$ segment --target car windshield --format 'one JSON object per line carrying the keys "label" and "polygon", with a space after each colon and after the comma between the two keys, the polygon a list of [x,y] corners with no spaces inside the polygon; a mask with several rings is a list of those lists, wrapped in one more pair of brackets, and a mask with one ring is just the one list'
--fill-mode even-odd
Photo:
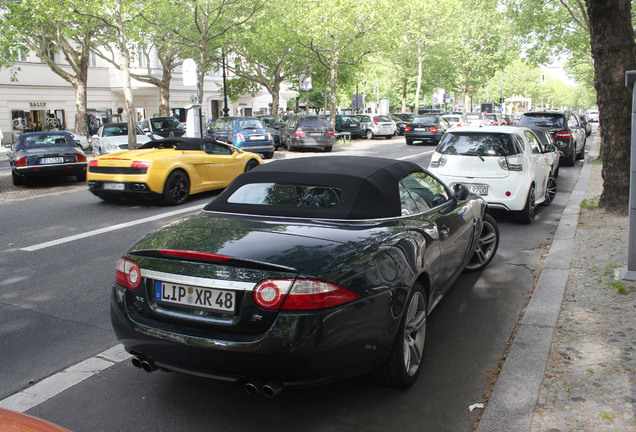
{"label": "car windshield", "polygon": [[275,183],[252,183],[241,186],[226,200],[230,203],[237,204],[247,204],[269,206],[299,207],[322,208],[327,208],[336,206],[342,193],[339,188],[328,186],[301,184]]}
{"label": "car windshield", "polygon": [[549,114],[524,114],[521,118],[519,122],[519,126],[533,126],[549,128],[563,128],[564,126],[563,116],[559,115]]}
{"label": "car windshield", "polygon": [[164,131],[179,130],[183,129],[183,127],[177,119],[173,118],[159,118],[151,120],[152,124],[154,130],[160,132]]}
{"label": "car windshield", "polygon": [[519,153],[510,135],[502,133],[448,133],[436,149],[437,153],[452,155],[478,155],[483,157],[496,156],[507,156]]}
{"label": "car windshield", "polygon": [[421,117],[415,117],[412,121],[412,123],[419,123],[434,124],[438,124],[439,122],[439,118],[434,116],[425,116]]}
{"label": "car windshield", "polygon": [[263,125],[260,120],[256,119],[244,119],[242,120],[238,120],[237,123],[237,128],[240,129],[264,129]]}
{"label": "car windshield", "polygon": [[55,134],[44,134],[42,135],[36,135],[27,137],[22,141],[21,145],[28,148],[30,147],[53,146],[67,146],[74,146],[76,145],[74,141],[68,139],[67,135]]}

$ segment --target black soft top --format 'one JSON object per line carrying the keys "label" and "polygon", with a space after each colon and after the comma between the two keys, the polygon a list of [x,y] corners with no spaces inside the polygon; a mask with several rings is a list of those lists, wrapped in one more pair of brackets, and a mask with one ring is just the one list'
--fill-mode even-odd
{"label": "black soft top", "polygon": [[[401,178],[410,173],[423,171],[420,166],[412,162],[381,158],[352,156],[323,156],[281,160],[261,165],[239,176],[212,202],[206,206],[204,210],[234,213],[311,218],[340,219],[373,219],[401,216],[401,209],[398,185]],[[227,201],[230,196],[242,186],[253,183],[269,183],[315,185],[339,188],[342,192],[337,205],[327,208],[316,208],[232,203]]]}

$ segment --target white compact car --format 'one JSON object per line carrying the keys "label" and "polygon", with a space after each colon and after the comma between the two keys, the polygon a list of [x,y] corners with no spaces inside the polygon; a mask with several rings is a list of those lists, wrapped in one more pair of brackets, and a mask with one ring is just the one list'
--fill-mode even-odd
{"label": "white compact car", "polygon": [[[107,123],[102,125],[98,130],[96,134],[92,136],[91,141],[94,156],[128,150],[128,123]],[[137,145],[140,146],[152,140],[151,138],[143,133],[137,125],[136,129]]]}
{"label": "white compact car", "polygon": [[522,223],[529,224],[535,219],[535,205],[540,204],[550,204],[555,197],[557,188],[556,179],[552,174],[550,154],[558,151],[554,145],[547,145],[543,151],[538,139],[531,129],[521,127],[493,126],[469,127],[449,130],[442,138],[430,161],[429,170],[451,188],[458,183],[465,185],[474,193],[481,195],[488,203],[489,208],[498,208],[514,212],[517,220]]}

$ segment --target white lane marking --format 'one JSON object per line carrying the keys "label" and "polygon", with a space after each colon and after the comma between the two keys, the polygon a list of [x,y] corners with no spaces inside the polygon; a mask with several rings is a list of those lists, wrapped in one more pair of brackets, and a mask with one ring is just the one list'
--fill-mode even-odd
{"label": "white lane marking", "polygon": [[105,370],[118,363],[133,357],[125,351],[123,345],[119,344],[51,376],[26,389],[12,395],[0,401],[0,407],[20,412],[24,412],[40,404],[98,373]]}
{"label": "white lane marking", "polygon": [[122,229],[156,220],[173,216],[183,213],[201,210],[207,203],[205,204],[193,206],[141,219],[91,231],[46,242],[19,249],[21,250],[30,252],[85,238],[117,230]]}
{"label": "white lane marking", "polygon": [[434,149],[430,151],[424,152],[416,154],[406,156],[399,158],[396,159],[398,160],[402,160],[414,158],[434,153]]}

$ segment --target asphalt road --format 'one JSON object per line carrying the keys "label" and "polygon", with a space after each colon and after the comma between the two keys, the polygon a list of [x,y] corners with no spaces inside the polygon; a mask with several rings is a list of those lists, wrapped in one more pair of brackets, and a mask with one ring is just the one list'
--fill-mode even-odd
{"label": "asphalt road", "polygon": [[[129,360],[118,362],[61,392],[52,391],[53,396],[41,399],[25,412],[77,431],[159,431],[180,430],[249,431],[253,430],[306,431],[471,431],[481,415],[480,409],[469,411],[469,405],[486,401],[509,341],[539,273],[546,246],[550,244],[562,212],[580,172],[580,161],[574,168],[561,168],[557,198],[551,206],[538,208],[536,220],[529,226],[515,224],[506,213],[494,213],[500,226],[501,242],[497,257],[483,273],[462,276],[430,316],[423,370],[414,387],[401,391],[379,387],[361,378],[309,389],[286,389],[275,399],[253,398],[236,385],[180,374],[159,371],[149,374],[133,367]],[[200,208],[216,196],[215,192],[193,197],[182,207],[104,203],[74,183],[53,195],[45,193],[46,185],[27,185],[27,197],[0,204],[0,398],[0,402],[21,391],[27,394],[47,377],[60,377],[60,372],[117,345],[109,320],[109,296],[116,260],[136,239],[172,218]],[[427,167],[434,147],[405,145],[403,138],[388,140],[361,140],[328,154],[372,155],[407,159]],[[280,151],[274,159],[315,155],[310,152],[292,153]]]}

